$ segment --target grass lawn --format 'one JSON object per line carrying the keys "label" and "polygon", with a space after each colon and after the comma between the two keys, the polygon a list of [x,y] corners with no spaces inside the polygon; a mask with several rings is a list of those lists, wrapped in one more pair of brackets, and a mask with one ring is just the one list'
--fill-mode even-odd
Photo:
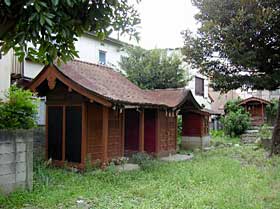
{"label": "grass lawn", "polygon": [[91,208],[163,208],[212,209],[216,208],[239,209],[259,209],[280,208],[280,158],[266,159],[264,149],[254,151],[252,146],[244,146],[240,147],[222,148],[203,153],[195,153],[194,159],[190,161],[172,163],[156,162],[151,169],[121,173],[115,172],[112,168],[105,172],[97,171],[80,174],[53,168],[45,168],[41,166],[35,166],[36,172],[33,192],[17,192],[7,197],[0,196],[0,208],[77,208],[77,200],[81,198],[87,201]]}

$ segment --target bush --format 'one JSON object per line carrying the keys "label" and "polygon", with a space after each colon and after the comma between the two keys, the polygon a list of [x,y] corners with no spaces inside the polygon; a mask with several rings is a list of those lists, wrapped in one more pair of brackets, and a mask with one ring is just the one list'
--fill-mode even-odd
{"label": "bush", "polygon": [[221,118],[221,120],[224,130],[225,134],[231,136],[231,137],[238,136],[242,134],[249,128],[250,124],[250,118],[249,113],[247,113],[243,107],[239,106],[237,101],[229,101],[225,106],[225,110],[226,114],[225,116]]}
{"label": "bush", "polygon": [[0,129],[27,129],[32,128],[36,126],[36,118],[37,114],[38,100],[34,98],[32,93],[30,91],[21,89],[15,86],[11,86],[5,95],[5,99],[0,104]]}
{"label": "bush", "polygon": [[240,103],[240,99],[234,99],[236,100],[231,100],[227,101],[227,102],[224,107],[224,110],[226,114],[230,112],[236,112],[241,108],[238,104]]}

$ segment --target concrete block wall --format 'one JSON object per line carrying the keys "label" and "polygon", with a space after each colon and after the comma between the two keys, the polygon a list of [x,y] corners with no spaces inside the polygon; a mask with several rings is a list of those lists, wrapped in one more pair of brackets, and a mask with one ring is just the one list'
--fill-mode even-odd
{"label": "concrete block wall", "polygon": [[33,130],[0,130],[0,192],[6,194],[7,194],[17,189],[32,189],[33,173]]}

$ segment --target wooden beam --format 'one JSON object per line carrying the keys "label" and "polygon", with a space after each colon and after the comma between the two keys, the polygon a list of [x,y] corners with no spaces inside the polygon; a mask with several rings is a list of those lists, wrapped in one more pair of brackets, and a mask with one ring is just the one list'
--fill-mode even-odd
{"label": "wooden beam", "polygon": [[174,119],[175,121],[175,149],[177,152],[177,145],[178,131],[178,120],[177,122],[178,118],[176,114],[175,115]]}
{"label": "wooden beam", "polygon": [[139,152],[144,152],[144,111],[143,109],[140,113],[139,122]]}
{"label": "wooden beam", "polygon": [[159,152],[160,136],[160,112],[157,108],[156,113],[156,139],[155,146],[156,144],[155,149],[155,153],[158,154]]}
{"label": "wooden beam", "polygon": [[102,160],[104,165],[107,164],[108,160],[108,131],[109,115],[109,111],[108,107],[104,106],[102,106],[102,136],[103,152],[103,158]]}
{"label": "wooden beam", "polygon": [[264,119],[264,105],[265,104],[261,103],[262,107],[262,122],[264,123],[265,122]]}
{"label": "wooden beam", "polygon": [[87,105],[88,104],[84,103],[82,105],[82,134],[81,138],[82,136],[81,145],[81,164],[84,165],[86,160],[86,156],[87,140]]}
{"label": "wooden beam", "polygon": [[46,123],[45,134],[46,134],[45,141],[45,157],[47,161],[49,159],[48,152],[48,105],[46,105],[46,112],[45,123],[46,121],[45,125]]}
{"label": "wooden beam", "polygon": [[65,149],[66,133],[66,107],[67,106],[63,105],[63,118],[62,122],[63,120],[62,133],[62,160],[64,163],[65,159]]}
{"label": "wooden beam", "polygon": [[123,111],[120,118],[121,118],[121,123],[122,127],[120,128],[122,128],[121,133],[121,144],[122,152],[122,156],[124,156],[125,148],[125,111]]}

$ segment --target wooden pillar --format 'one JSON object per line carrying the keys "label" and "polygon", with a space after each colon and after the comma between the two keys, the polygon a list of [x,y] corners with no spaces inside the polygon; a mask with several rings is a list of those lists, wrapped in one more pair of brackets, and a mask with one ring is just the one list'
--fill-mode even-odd
{"label": "wooden pillar", "polygon": [[48,152],[48,105],[46,105],[46,113],[45,122],[46,126],[45,131],[45,137],[46,135],[45,140],[45,160],[48,160],[49,159]]}
{"label": "wooden pillar", "polygon": [[174,116],[175,124],[175,149],[177,152],[177,146],[178,132],[178,115],[177,117],[176,112]]}
{"label": "wooden pillar", "polygon": [[121,138],[122,136],[121,142],[122,142],[121,144],[122,148],[121,146],[122,152],[122,156],[124,156],[125,148],[125,109],[122,113],[120,118],[121,118],[122,131]]}
{"label": "wooden pillar", "polygon": [[109,115],[109,111],[108,107],[104,106],[103,105],[102,112],[102,136],[103,152],[103,160],[102,158],[103,164],[106,164],[108,161],[108,129]]}
{"label": "wooden pillar", "polygon": [[66,148],[65,150],[66,135],[66,107],[67,106],[63,105],[63,121],[62,136],[62,160],[64,163],[65,159],[65,152]]}
{"label": "wooden pillar", "polygon": [[87,107],[86,103],[83,103],[82,108],[82,132],[81,149],[81,164],[84,165],[86,160],[86,156],[87,140]]}
{"label": "wooden pillar", "polygon": [[155,153],[158,154],[159,152],[160,132],[160,120],[159,116],[160,118],[160,113],[158,109],[156,111],[156,136],[155,149]]}
{"label": "wooden pillar", "polygon": [[264,105],[265,104],[261,103],[262,107],[262,121],[264,124]]}
{"label": "wooden pillar", "polygon": [[143,109],[140,113],[139,122],[139,152],[144,152],[144,111]]}

